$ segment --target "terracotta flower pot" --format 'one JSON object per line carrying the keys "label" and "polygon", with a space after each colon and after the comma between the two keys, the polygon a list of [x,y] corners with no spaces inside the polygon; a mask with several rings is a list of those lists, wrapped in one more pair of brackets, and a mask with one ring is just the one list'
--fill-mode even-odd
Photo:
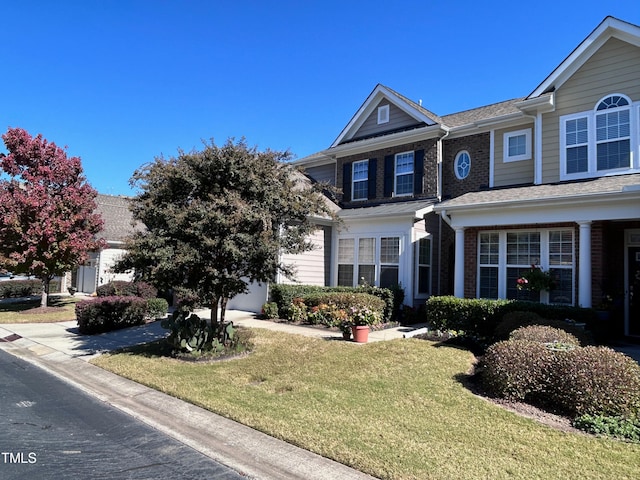
{"label": "terracotta flower pot", "polygon": [[357,325],[359,326],[352,326],[352,331],[353,337],[355,342],[360,343],[367,343],[369,334],[370,326],[363,326]]}

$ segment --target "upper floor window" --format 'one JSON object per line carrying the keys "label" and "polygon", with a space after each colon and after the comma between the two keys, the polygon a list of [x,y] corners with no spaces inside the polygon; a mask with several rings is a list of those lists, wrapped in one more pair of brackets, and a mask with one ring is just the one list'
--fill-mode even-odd
{"label": "upper floor window", "polygon": [[465,179],[469,175],[471,164],[471,159],[469,154],[465,149],[457,154],[454,163],[454,170],[457,178],[461,180]]}
{"label": "upper floor window", "polygon": [[377,114],[377,123],[380,124],[388,123],[389,121],[389,105],[387,104],[388,105],[383,105],[378,107]]}
{"label": "upper floor window", "polygon": [[531,134],[532,130],[530,128],[511,132],[504,133],[504,162],[518,161],[531,159],[532,156],[531,151]]}
{"label": "upper floor window", "polygon": [[634,115],[633,109],[639,110],[640,102],[632,103],[625,95],[617,94],[608,96],[598,102],[592,111],[562,116],[560,120],[560,134],[561,146],[560,159],[561,179],[570,179],[590,177],[612,173],[624,173],[640,169],[640,154],[639,147],[640,131],[637,119],[639,111]]}
{"label": "upper floor window", "polygon": [[396,196],[407,195],[413,194],[414,186],[414,152],[406,152],[395,155],[395,186],[394,191]]}
{"label": "upper floor window", "polygon": [[363,160],[361,161],[353,162],[352,167],[352,200],[364,200],[368,198],[368,160]]}

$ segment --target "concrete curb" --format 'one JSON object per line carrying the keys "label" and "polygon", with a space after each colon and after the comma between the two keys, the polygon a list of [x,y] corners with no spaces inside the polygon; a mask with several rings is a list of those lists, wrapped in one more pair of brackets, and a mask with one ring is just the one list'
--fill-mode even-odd
{"label": "concrete curb", "polygon": [[[358,480],[375,478],[339,463],[272,437],[243,425],[104,370],[85,361],[89,359],[85,356],[74,357],[43,344],[24,338],[0,344],[0,348],[35,365],[75,386],[85,392],[165,433],[209,457],[250,478],[259,479],[301,479],[316,480],[335,479]],[[10,330],[0,327],[0,337],[5,337]]]}

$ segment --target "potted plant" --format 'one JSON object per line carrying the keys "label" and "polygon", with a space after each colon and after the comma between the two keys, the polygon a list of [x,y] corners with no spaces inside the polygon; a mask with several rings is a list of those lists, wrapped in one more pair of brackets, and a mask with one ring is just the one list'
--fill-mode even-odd
{"label": "potted plant", "polygon": [[350,312],[353,338],[356,343],[367,343],[370,329],[370,326],[381,322],[381,314],[366,307],[351,307]]}
{"label": "potted plant", "polygon": [[539,267],[535,265],[531,265],[531,269],[523,274],[517,280],[517,286],[518,290],[545,291],[551,291],[556,287],[554,279],[549,271],[544,271]]}

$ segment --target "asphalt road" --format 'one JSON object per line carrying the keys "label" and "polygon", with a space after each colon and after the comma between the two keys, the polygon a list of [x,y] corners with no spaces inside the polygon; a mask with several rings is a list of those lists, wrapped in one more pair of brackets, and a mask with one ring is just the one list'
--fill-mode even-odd
{"label": "asphalt road", "polygon": [[33,480],[94,479],[196,479],[228,480],[245,478],[202,454],[79,390],[65,382],[26,362],[0,350],[0,480],[26,479]]}

